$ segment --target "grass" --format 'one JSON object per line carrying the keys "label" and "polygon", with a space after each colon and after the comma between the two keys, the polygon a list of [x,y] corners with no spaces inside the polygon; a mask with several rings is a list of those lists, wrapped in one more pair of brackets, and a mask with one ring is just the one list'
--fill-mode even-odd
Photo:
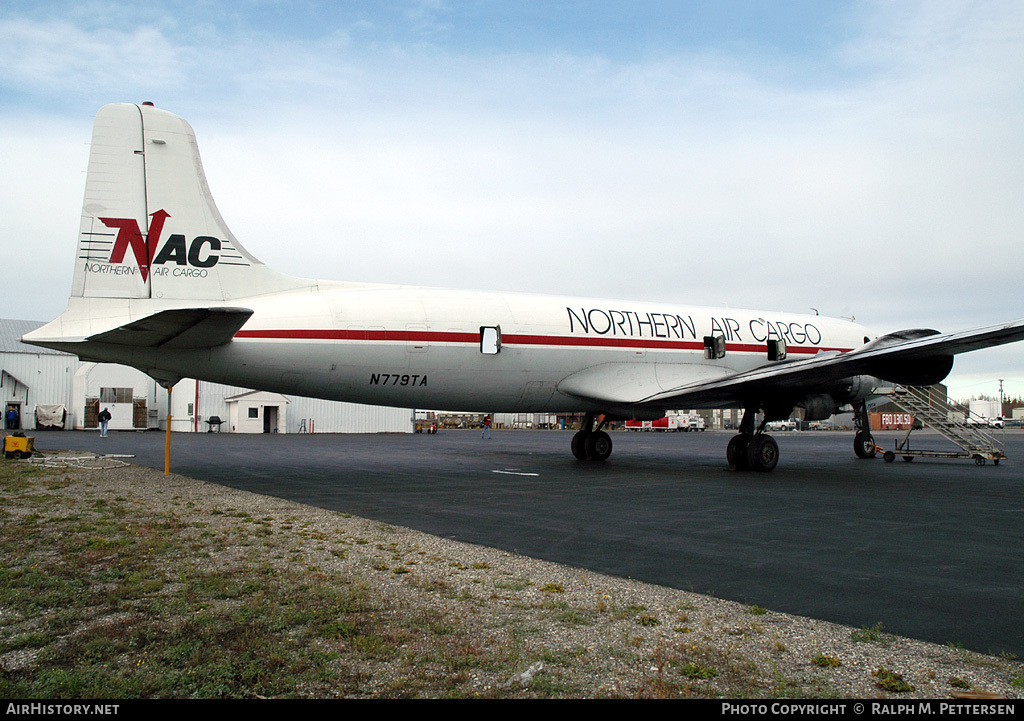
{"label": "grass", "polygon": [[913,691],[914,687],[907,682],[902,675],[889,669],[882,667],[873,673],[877,680],[877,686],[883,690],[895,693],[900,693]]}
{"label": "grass", "polygon": [[840,659],[836,658],[836,657],[818,653],[811,658],[813,665],[824,668],[835,668],[842,665]]}
{"label": "grass", "polygon": [[856,642],[883,644],[888,643],[892,638],[883,631],[883,624],[880,622],[872,627],[862,626],[861,629],[852,631],[851,636],[852,640]]}

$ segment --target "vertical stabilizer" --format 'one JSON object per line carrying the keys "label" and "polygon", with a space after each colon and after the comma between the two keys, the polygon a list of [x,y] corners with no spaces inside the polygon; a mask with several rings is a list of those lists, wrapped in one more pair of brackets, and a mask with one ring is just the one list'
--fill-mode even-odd
{"label": "vertical stabilizer", "polygon": [[309,286],[314,283],[275,272],[247,253],[224,223],[209,191],[193,130],[181,117],[148,105],[114,104],[102,107],[95,119],[72,291],[72,297],[225,300]]}

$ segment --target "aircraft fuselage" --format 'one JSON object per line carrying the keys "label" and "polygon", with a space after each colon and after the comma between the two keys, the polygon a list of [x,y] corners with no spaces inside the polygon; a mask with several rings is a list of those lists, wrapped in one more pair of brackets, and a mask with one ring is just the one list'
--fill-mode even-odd
{"label": "aircraft fuselage", "polygon": [[[581,371],[606,365],[628,375],[636,368],[648,395],[668,391],[682,382],[681,371],[690,379],[723,376],[765,365],[768,339],[784,340],[790,360],[826,351],[845,351],[864,343],[865,329],[853,323],[821,316],[552,296],[345,284],[234,300],[230,303],[256,311],[231,343],[195,352],[86,342],[74,351],[89,357],[229,384],[344,401],[417,408],[482,409],[492,412],[575,412],[607,409],[608,403],[587,402],[585,390],[565,381]],[[723,358],[705,359],[704,336],[723,336],[727,351]],[[144,305],[146,314],[154,312],[156,300],[128,301]],[[638,400],[631,385],[623,403]]]}

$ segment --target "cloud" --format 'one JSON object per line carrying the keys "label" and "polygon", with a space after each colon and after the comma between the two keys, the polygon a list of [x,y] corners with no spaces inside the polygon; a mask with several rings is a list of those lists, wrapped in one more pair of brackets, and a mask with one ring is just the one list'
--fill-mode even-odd
{"label": "cloud", "polygon": [[128,31],[109,29],[91,32],[63,20],[32,21],[25,19],[0,19],[0,37],[5,38],[0,48],[0,80],[5,86],[36,95],[57,95],[69,92],[79,95],[93,91],[120,88],[122,93],[163,86],[180,87],[185,83],[191,63],[186,49],[174,45],[157,28],[141,26]]}
{"label": "cloud", "polygon": [[5,304],[4,317],[31,320],[48,320],[63,310],[70,290],[76,237],[79,222],[86,164],[88,159],[89,117],[82,117],[78,123],[35,114],[0,117],[0,153],[6,169],[0,176],[0,249],[8,259],[5,281],[8,300]]}

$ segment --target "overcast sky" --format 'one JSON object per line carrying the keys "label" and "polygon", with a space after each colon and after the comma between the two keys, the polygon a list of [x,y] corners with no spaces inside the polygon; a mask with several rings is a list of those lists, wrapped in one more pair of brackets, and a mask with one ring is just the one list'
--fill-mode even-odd
{"label": "overcast sky", "polygon": [[[1024,4],[1018,0],[891,2],[754,1],[662,2],[462,0],[157,2],[4,0],[0,10],[0,230],[6,290],[2,316],[47,321],[62,311],[68,295],[93,115],[105,103],[150,101],[189,120],[197,134],[211,188],[228,225],[252,254],[282,271],[305,277],[541,292],[852,316],[880,333],[912,326],[956,330],[1024,317]],[[959,356],[949,383],[953,397],[998,393],[998,378],[1009,395],[1024,395],[1024,344]]]}

